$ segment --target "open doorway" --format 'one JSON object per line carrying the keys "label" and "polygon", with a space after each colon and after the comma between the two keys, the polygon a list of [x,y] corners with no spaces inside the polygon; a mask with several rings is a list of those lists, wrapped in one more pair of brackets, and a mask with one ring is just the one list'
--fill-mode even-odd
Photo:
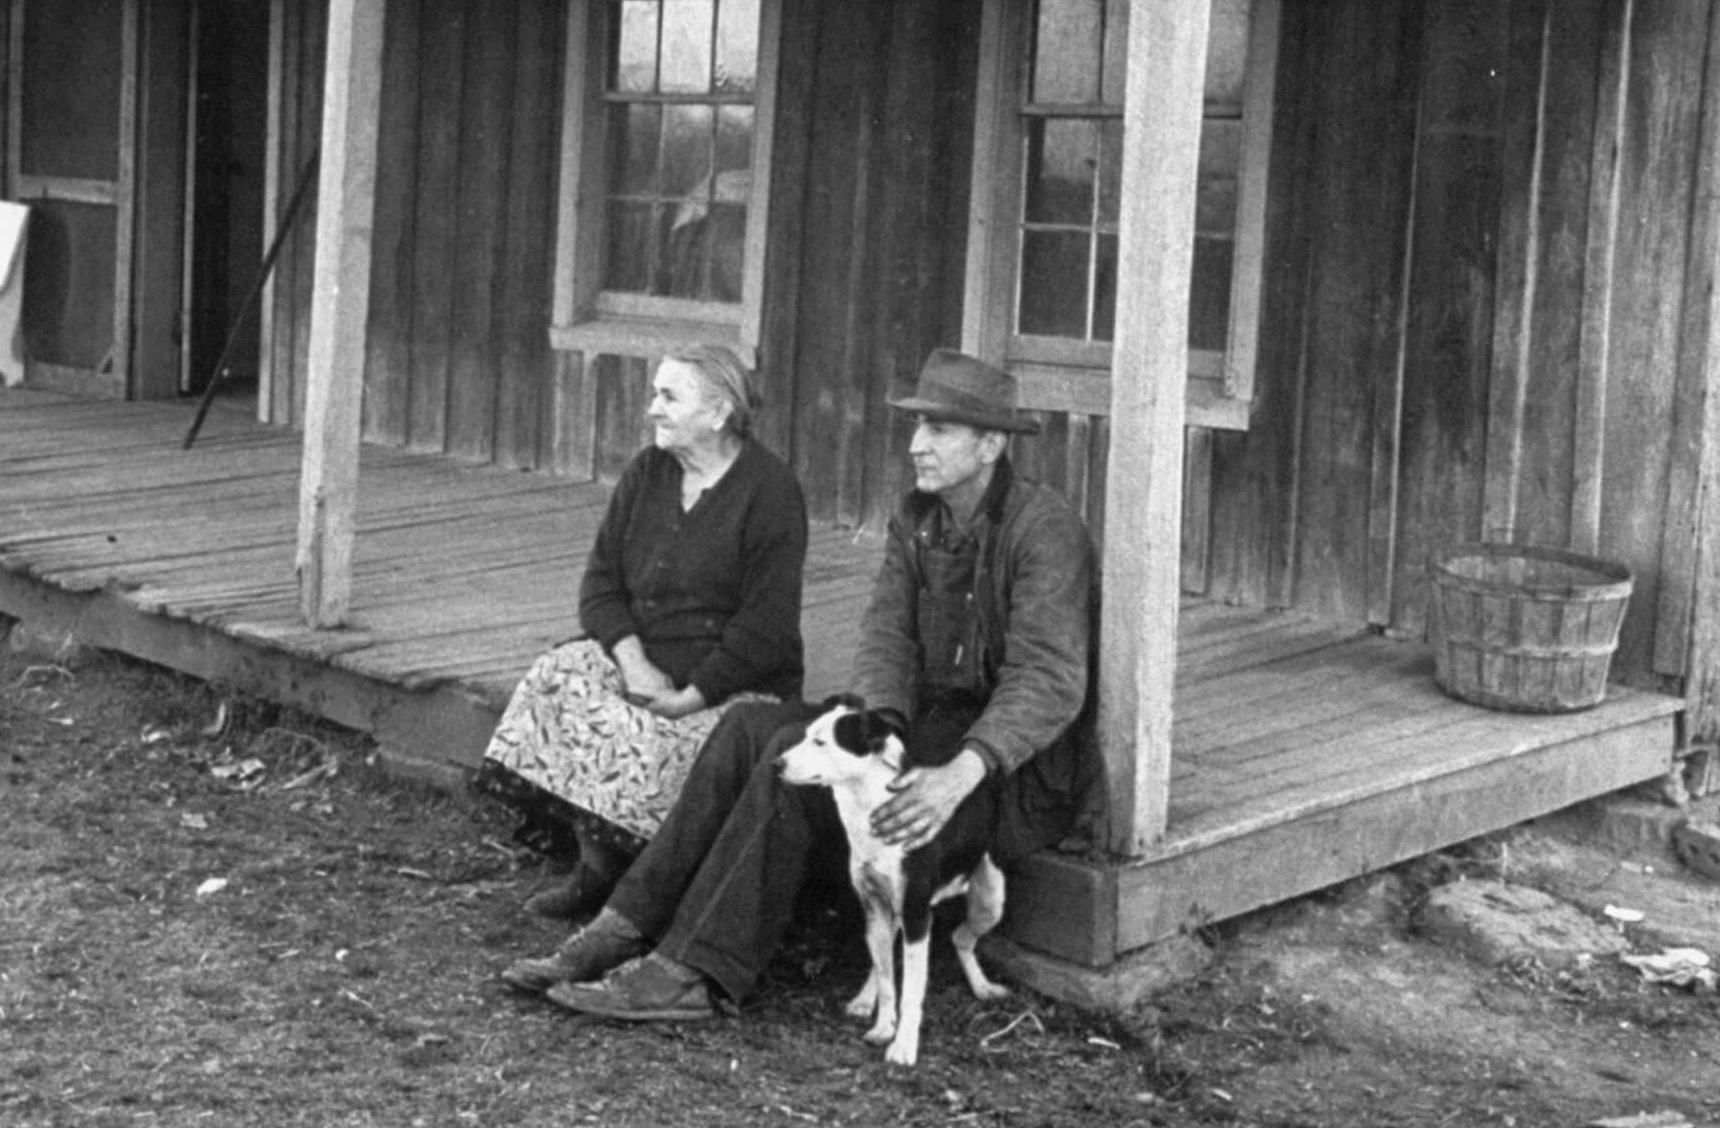
{"label": "open doorway", "polygon": [[[198,0],[194,7],[190,183],[188,198],[190,240],[186,277],[187,338],[180,390],[186,394],[202,394],[221,360],[224,375],[219,388],[220,395],[254,396],[258,385],[260,339],[257,307],[246,303],[265,252],[264,209],[269,47],[269,0]],[[222,353],[230,331],[237,334],[223,362]]]}

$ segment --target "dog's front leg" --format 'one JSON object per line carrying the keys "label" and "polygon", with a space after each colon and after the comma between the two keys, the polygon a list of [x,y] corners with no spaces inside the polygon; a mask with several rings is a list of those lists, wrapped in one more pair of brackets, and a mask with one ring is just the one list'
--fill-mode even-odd
{"label": "dog's front leg", "polygon": [[1001,920],[1003,914],[1005,884],[1003,875],[987,854],[969,876],[966,898],[966,918],[954,930],[952,940],[960,967],[973,994],[984,1001],[1006,998],[1010,993],[1008,988],[989,979],[977,961],[975,950],[978,940],[986,934]]}
{"label": "dog's front leg", "polygon": [[873,1017],[873,1025],[863,1037],[869,1044],[880,1045],[890,1041],[897,1029],[897,999],[894,974],[895,914],[886,906],[871,897],[865,900],[866,926],[866,940],[871,962],[871,971],[865,985],[847,1006],[847,1014],[860,1018]]}
{"label": "dog's front leg", "polygon": [[886,1060],[894,1064],[910,1066],[916,1063],[925,992],[927,984],[930,933],[923,929],[918,941],[905,934],[903,948],[903,972],[899,1015],[895,1037],[886,1050]]}

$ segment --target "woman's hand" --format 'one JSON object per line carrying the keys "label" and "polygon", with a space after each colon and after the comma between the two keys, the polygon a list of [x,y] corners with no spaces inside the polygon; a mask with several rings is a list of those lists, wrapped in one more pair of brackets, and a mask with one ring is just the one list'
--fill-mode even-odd
{"label": "woman's hand", "polygon": [[982,757],[971,748],[964,748],[953,760],[941,766],[909,768],[888,785],[895,795],[874,812],[871,819],[872,832],[886,844],[903,846],[908,851],[928,844],[944,826],[960,804],[986,777],[987,767]]}
{"label": "woman's hand", "polygon": [[639,703],[650,712],[669,719],[676,719],[689,715],[706,707],[706,702],[701,692],[694,686],[690,684],[679,691],[671,687],[664,691],[638,694]]}
{"label": "woman's hand", "polygon": [[625,694],[630,697],[650,698],[675,692],[675,688],[669,676],[650,662],[638,637],[630,635],[616,643],[612,652],[622,680]]}

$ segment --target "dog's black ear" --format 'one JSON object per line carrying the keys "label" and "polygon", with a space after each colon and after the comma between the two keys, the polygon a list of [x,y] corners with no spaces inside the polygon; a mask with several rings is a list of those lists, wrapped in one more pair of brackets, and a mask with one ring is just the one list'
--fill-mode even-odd
{"label": "dog's black ear", "polygon": [[866,745],[870,751],[879,751],[890,737],[904,738],[907,726],[904,718],[896,710],[886,709],[866,711],[863,715],[865,720],[865,733]]}
{"label": "dog's black ear", "polygon": [[839,707],[846,707],[858,712],[864,710],[865,706],[864,699],[858,695],[850,693],[839,693],[827,697],[822,704],[821,711],[828,712]]}
{"label": "dog's black ear", "polygon": [[832,735],[837,745],[846,751],[858,756],[863,756],[867,753],[869,745],[865,713],[846,713],[836,718],[832,730]]}

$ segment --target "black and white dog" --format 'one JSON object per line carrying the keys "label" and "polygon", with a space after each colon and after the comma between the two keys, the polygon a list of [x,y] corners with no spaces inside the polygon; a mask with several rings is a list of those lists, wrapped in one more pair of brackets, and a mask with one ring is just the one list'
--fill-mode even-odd
{"label": "black and white dog", "polygon": [[[849,876],[865,910],[866,940],[873,967],[866,983],[845,1009],[850,1016],[875,1020],[864,1039],[872,1045],[888,1044],[887,1061],[908,1066],[916,1062],[927,977],[932,906],[954,896],[966,896],[967,919],[954,930],[953,944],[967,983],[977,997],[989,1000],[1008,996],[1008,989],[987,979],[976,959],[974,945],[1002,918],[1005,879],[986,851],[995,800],[983,786],[970,795],[931,842],[913,851],[881,842],[871,831],[870,814],[892,796],[889,785],[909,764],[902,735],[885,718],[850,699],[832,699],[827,710],[810,723],[803,739],[779,757],[781,779],[792,784],[829,786],[850,843]],[[903,972],[899,1012],[894,963],[896,935],[903,935]],[[916,748],[914,759],[926,765],[925,751]],[[944,760],[957,749],[942,749]]]}

